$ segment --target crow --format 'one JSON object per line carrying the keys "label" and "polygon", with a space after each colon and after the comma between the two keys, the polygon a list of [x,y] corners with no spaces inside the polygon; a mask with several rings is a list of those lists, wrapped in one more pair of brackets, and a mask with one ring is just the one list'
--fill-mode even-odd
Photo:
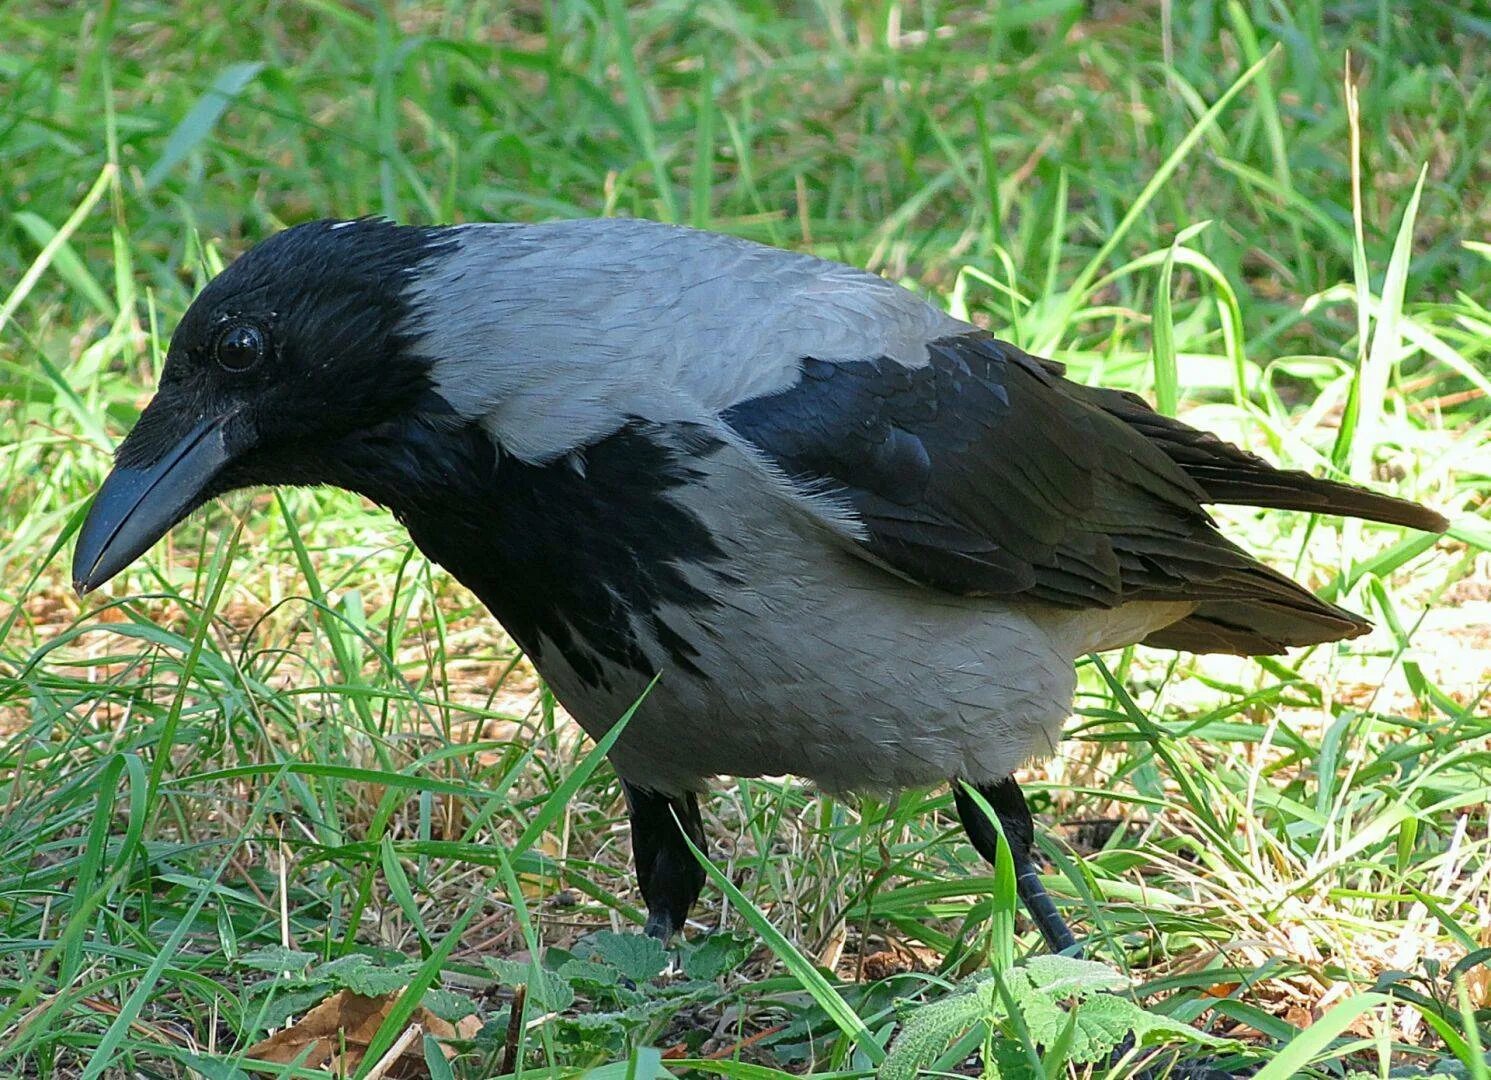
{"label": "crow", "polygon": [[391,510],[423,553],[474,592],[532,661],[565,709],[596,739],[641,699],[610,754],[626,795],[647,933],[666,941],[681,928],[705,880],[684,839],[706,846],[697,799],[709,777],[795,774],[831,793],[888,793],[952,781],[955,807],[976,851],[992,861],[1001,836],[969,791],[978,791],[1000,820],[1024,903],[1051,950],[1077,952],[1077,941],[1037,877],[1031,816],[1013,771],[1055,749],[1075,691],[1074,662],[1085,654],[1138,643],[1199,653],[1264,654],[1363,635],[1371,625],[1259,562],[1220,534],[1205,504],[1236,504],[1357,517],[1440,533],[1446,519],[1411,502],[1270,465],[1260,457],[1155,411],[1136,395],[1068,381],[1060,364],[1032,356],[870,272],[722,235],[630,219],[421,227],[366,218],[305,223],[264,240],[215,277],[188,308],[172,338],[157,392],[125,439],[78,535],[73,579],[83,593],[112,578],[191,512],[219,494],[253,485],[338,485]]}

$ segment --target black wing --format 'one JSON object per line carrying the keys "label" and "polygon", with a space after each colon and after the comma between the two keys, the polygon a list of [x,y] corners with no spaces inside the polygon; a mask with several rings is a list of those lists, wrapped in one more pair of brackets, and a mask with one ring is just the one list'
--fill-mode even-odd
{"label": "black wing", "polygon": [[[868,531],[864,553],[917,583],[964,595],[1021,595],[1068,607],[1112,607],[1132,600],[1186,600],[1201,603],[1192,633],[1171,628],[1161,643],[1179,647],[1256,652],[1364,633],[1369,624],[1320,600],[1221,537],[1202,505],[1215,498],[1150,433],[1061,375],[1061,368],[980,333],[932,342],[928,365],[913,369],[887,359],[840,363],[804,360],[802,381],[786,392],[744,402],[725,413],[727,423],[794,477],[835,488],[854,506]],[[1203,627],[1208,601],[1219,625]],[[1129,409],[1137,400],[1115,395]]]}

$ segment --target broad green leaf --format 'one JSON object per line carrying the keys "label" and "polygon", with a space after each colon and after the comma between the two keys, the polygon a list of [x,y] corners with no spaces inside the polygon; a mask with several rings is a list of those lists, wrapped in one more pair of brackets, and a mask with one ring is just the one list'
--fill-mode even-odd
{"label": "broad green leaf", "polygon": [[652,979],[666,967],[668,962],[667,952],[662,943],[651,937],[641,934],[620,934],[609,931],[603,931],[596,934],[593,941],[594,955],[614,967],[634,982],[641,983]]}
{"label": "broad green leaf", "polygon": [[586,959],[571,959],[560,965],[557,970],[557,975],[570,984],[604,990],[610,990],[621,985],[622,973],[612,965]]}
{"label": "broad green leaf", "polygon": [[306,952],[275,945],[254,950],[244,954],[237,961],[239,965],[255,970],[278,974],[301,972],[316,958],[313,954]]}
{"label": "broad green leaf", "polygon": [[430,1076],[430,1080],[455,1080],[454,1072],[442,1049],[438,1040],[426,1032],[423,1038],[422,1048],[424,1061]]}
{"label": "broad green leaf", "polygon": [[233,1065],[230,1061],[219,1058],[202,1055],[183,1050],[176,1053],[180,1061],[189,1066],[192,1071],[207,1080],[250,1080],[249,1074]]}
{"label": "broad green leaf", "polygon": [[329,981],[332,985],[367,996],[378,996],[399,991],[409,983],[419,965],[403,964],[391,967],[378,966],[366,955],[354,953],[318,966],[313,973],[314,978]]}
{"label": "broad green leaf", "polygon": [[884,1061],[877,1070],[877,1080],[914,1080],[920,1070],[936,1060],[953,1040],[960,1036],[975,1024],[991,1016],[994,987],[992,980],[987,980],[915,1009],[908,1017]]}
{"label": "broad green leaf", "polygon": [[476,1004],[466,995],[445,989],[433,988],[426,992],[421,1003],[428,1011],[437,1017],[453,1024],[477,1012]]}
{"label": "broad green leaf", "polygon": [[1224,1041],[1178,1021],[1145,1010],[1125,996],[1109,993],[1095,993],[1065,1008],[1043,992],[1023,997],[1021,1012],[1031,1036],[1041,1045],[1052,1045],[1062,1038],[1074,1013],[1077,1020],[1070,1036],[1069,1060],[1079,1064],[1102,1061],[1131,1033],[1139,1044],[1168,1041],[1186,1041],[1216,1046]]}
{"label": "broad green leaf", "polygon": [[532,1004],[549,1012],[561,1011],[569,1007],[575,999],[575,992],[568,982],[556,973],[542,969],[538,970],[538,982],[533,980],[534,970],[531,964],[501,958],[487,957],[482,961],[505,987],[526,986],[528,999]]}
{"label": "broad green leaf", "polygon": [[1046,996],[1055,999],[1071,996],[1086,996],[1097,992],[1127,989],[1132,984],[1130,979],[1110,966],[1099,961],[1052,954],[1039,954],[1029,957],[1023,964],[1021,970],[1035,989]]}
{"label": "broad green leaf", "polygon": [[280,989],[281,983],[276,980],[266,980],[261,984],[265,989],[264,995],[266,999],[251,1016],[245,1030],[246,1034],[263,1033],[282,1026],[292,1017],[307,1012],[325,1000],[328,995],[325,983],[317,983],[307,988],[290,991]]}
{"label": "broad green leaf", "polygon": [[714,933],[699,941],[686,951],[682,964],[684,973],[692,979],[713,980],[736,968],[746,960],[758,945],[755,939],[744,935],[728,933]]}

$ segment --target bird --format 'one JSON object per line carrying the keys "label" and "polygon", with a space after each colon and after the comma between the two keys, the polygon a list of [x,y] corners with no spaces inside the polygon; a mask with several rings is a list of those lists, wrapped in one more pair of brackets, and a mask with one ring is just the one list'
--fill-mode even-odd
{"label": "bird", "polygon": [[1230,504],[1353,517],[1442,533],[1446,518],[1413,502],[1271,464],[1124,391],[1092,386],[870,271],[713,232],[629,218],[421,226],[365,217],[302,223],[269,236],[231,262],[191,301],[172,336],[156,392],[122,442],[77,535],[72,578],[81,594],[107,582],[206,501],[237,488],[333,484],[389,509],[424,555],[470,589],[528,657],[565,710],[597,741],[636,706],[609,752],[625,797],[646,933],[666,942],[681,930],[706,881],[692,847],[707,851],[698,799],[715,776],[797,775],[830,795],[887,794],[951,782],[955,809],[975,850],[988,861],[1007,842],[1019,896],[1050,951],[1077,954],[1082,946],[1040,880],[1033,821],[1015,771],[1055,751],[1074,699],[1076,662],[1087,654],[1138,643],[1194,653],[1267,654],[1364,635],[1371,625],[1262,563],[1224,536],[1206,506]]}

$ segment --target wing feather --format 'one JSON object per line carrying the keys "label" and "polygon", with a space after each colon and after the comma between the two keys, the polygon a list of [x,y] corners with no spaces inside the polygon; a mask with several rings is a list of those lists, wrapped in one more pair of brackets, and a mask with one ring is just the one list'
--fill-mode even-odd
{"label": "wing feather", "polygon": [[[726,423],[793,477],[837,490],[865,524],[862,554],[927,587],[967,595],[1022,596],[1066,607],[1109,608],[1137,600],[1181,600],[1202,604],[1204,617],[1158,636],[1156,641],[1259,651],[1364,632],[1369,625],[1263,565],[1221,536],[1203,506],[1221,489],[1228,494],[1252,487],[1288,490],[1301,474],[1281,473],[1249,454],[1151,412],[1135,397],[1078,386],[1063,379],[1061,365],[1039,360],[980,332],[931,342],[928,363],[914,367],[888,359],[830,363],[807,358],[800,382],[787,391],[746,401],[723,413]],[[1248,610],[1260,612],[1260,627],[1245,626]]]}

